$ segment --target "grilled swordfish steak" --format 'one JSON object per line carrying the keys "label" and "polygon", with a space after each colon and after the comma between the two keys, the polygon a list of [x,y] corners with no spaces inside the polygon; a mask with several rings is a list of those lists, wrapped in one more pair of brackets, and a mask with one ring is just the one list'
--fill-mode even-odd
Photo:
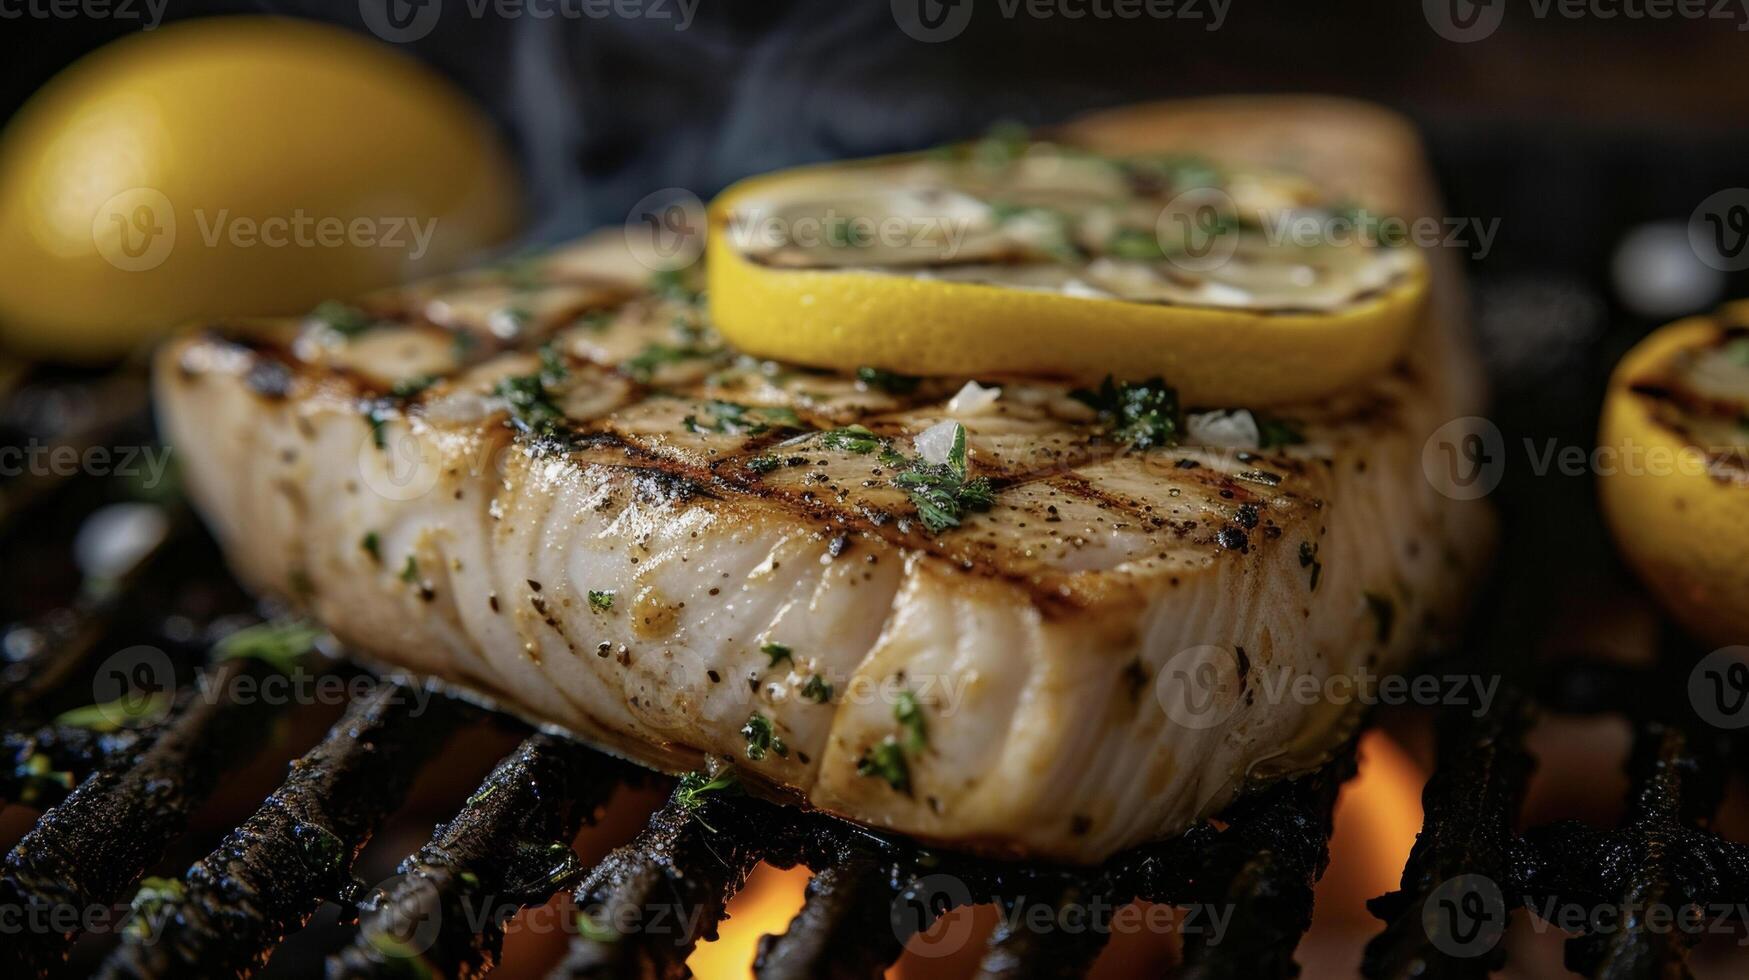
{"label": "grilled swordfish steak", "polygon": [[[851,820],[964,849],[1089,863],[1217,812],[1246,785],[1314,767],[1351,731],[1364,705],[1289,693],[1283,678],[1325,679],[1395,668],[1454,623],[1492,537],[1486,513],[1440,494],[1422,474],[1422,447],[1436,427],[1470,411],[1476,392],[1446,270],[1435,261],[1435,297],[1411,355],[1376,381],[1321,403],[1255,414],[1230,405],[1176,408],[1160,382],[1096,387],[1018,378],[912,379],[867,370],[848,376],[743,357],[719,342],[685,276],[648,276],[617,233],[538,257],[281,321],[217,324],[166,347],[156,364],[158,409],[193,496],[247,584],[294,600],[366,658],[436,678],[650,766],[674,772],[730,763],[750,782]],[[1411,215],[1430,211],[1411,139],[1394,119],[1342,103],[1216,102],[1139,110],[1082,124],[1090,139],[1305,167]]]}

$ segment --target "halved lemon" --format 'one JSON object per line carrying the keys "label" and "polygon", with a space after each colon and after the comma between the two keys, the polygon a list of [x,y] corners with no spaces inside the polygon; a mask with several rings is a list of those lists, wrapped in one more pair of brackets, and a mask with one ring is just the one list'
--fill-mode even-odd
{"label": "halved lemon", "polygon": [[929,154],[803,168],[742,181],[712,204],[707,269],[712,318],[727,340],[750,354],[834,369],[873,367],[914,375],[1042,375],[1077,379],[1165,377],[1191,405],[1268,405],[1329,395],[1388,368],[1403,352],[1424,307],[1429,274],[1414,245],[1379,240],[1380,219],[1295,175],[1229,168],[1191,156],[1107,157],[1063,144],[985,141]]}
{"label": "halved lemon", "polygon": [[1670,612],[1695,635],[1717,645],[1749,644],[1749,303],[1737,303],[1713,317],[1688,318],[1654,332],[1622,358],[1611,380],[1603,409],[1599,442],[1608,452],[1599,457],[1601,502],[1605,516],[1625,559]]}

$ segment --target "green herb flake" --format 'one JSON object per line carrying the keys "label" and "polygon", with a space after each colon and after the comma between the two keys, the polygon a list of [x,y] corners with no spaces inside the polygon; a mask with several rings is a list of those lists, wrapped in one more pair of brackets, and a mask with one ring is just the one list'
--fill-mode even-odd
{"label": "green herb flake", "polygon": [[1376,624],[1375,634],[1377,642],[1384,643],[1389,641],[1393,632],[1396,616],[1396,604],[1388,595],[1367,591],[1364,595],[1370,613],[1374,616]]}
{"label": "green herb flake", "polygon": [[1305,439],[1303,434],[1293,422],[1257,412],[1251,412],[1259,433],[1259,447],[1265,450],[1303,444]]}
{"label": "green herb flake", "polygon": [[722,434],[761,435],[775,428],[798,428],[802,422],[794,410],[784,407],[754,407],[722,400],[710,400],[703,405],[707,422],[702,422],[697,414],[688,414],[683,420],[683,425],[689,432],[698,433],[712,432]]}
{"label": "green herb flake", "polygon": [[810,676],[800,692],[801,696],[817,704],[826,704],[831,701],[834,693],[833,686],[829,683],[825,682],[822,676],[816,674]]}
{"label": "green herb flake", "polygon": [[588,590],[587,595],[588,601],[593,610],[604,612],[609,611],[613,608],[615,594],[614,590]]}
{"label": "green herb flake", "polygon": [[376,319],[358,308],[344,303],[331,300],[320,303],[309,315],[309,320],[346,337],[356,336],[376,325]]}
{"label": "green herb flake", "polygon": [[294,671],[298,660],[315,650],[319,641],[327,633],[322,628],[305,620],[264,623],[238,630],[224,637],[213,647],[212,656],[214,662],[240,658],[261,660],[288,675]]}
{"label": "green herb flake", "polygon": [[954,440],[944,464],[931,464],[921,459],[908,460],[894,452],[892,459],[882,458],[892,465],[905,467],[893,478],[894,485],[906,493],[916,508],[919,518],[932,534],[960,525],[965,512],[987,510],[994,502],[994,487],[987,478],[969,478],[968,457],[964,426],[956,426]]}
{"label": "green herb flake", "polygon": [[909,796],[912,792],[909,764],[903,750],[894,736],[889,735],[870,749],[857,761],[857,774],[861,776],[872,776],[882,778],[895,790]]}
{"label": "green herb flake", "polygon": [[417,582],[419,577],[419,572],[416,558],[410,554],[406,556],[404,565],[399,575],[401,581],[409,584]]}
{"label": "green herb flake", "polygon": [[663,366],[689,360],[714,358],[722,352],[720,348],[709,348],[692,345],[676,346],[652,341],[639,353],[621,363],[621,371],[636,380],[646,383],[651,380],[657,370]]}
{"label": "green herb flake", "polygon": [[875,435],[872,431],[861,425],[852,425],[844,428],[825,431],[819,435],[818,440],[821,446],[828,449],[866,455],[885,445],[885,440]]}
{"label": "green herb flake", "polygon": [[783,464],[781,459],[775,455],[764,454],[747,459],[745,466],[751,471],[758,474],[765,474],[773,471]]}
{"label": "green herb flake", "polygon": [[681,777],[673,797],[677,806],[689,812],[698,810],[712,794],[731,793],[739,789],[738,777],[733,769],[725,769],[714,777],[702,772],[690,772]]}
{"label": "green herb flake", "polygon": [[928,731],[921,705],[913,693],[907,690],[899,692],[895,702],[893,714],[905,731],[904,748],[913,753],[924,751],[928,743]]}
{"label": "green herb flake", "polygon": [[361,537],[360,546],[374,561],[381,562],[380,539],[379,533],[371,530]]}
{"label": "green herb flake", "polygon": [[748,720],[740,731],[746,742],[746,757],[753,761],[763,760],[769,752],[774,752],[781,757],[788,757],[788,747],[783,739],[775,735],[772,719],[757,711],[751,714]]}
{"label": "green herb flake", "polygon": [[55,717],[56,724],[99,732],[109,733],[150,724],[161,721],[168,716],[172,701],[169,692],[157,692],[147,695],[132,692],[112,701],[84,706],[66,711]]}
{"label": "green herb flake", "polygon": [[564,416],[552,397],[541,374],[502,378],[494,389],[494,393],[505,400],[511,426],[521,432],[535,436],[552,437],[559,433]]}
{"label": "green herb flake", "polygon": [[182,879],[148,876],[141,879],[139,886],[130,903],[130,917],[124,929],[129,935],[142,940],[150,939],[160,923],[153,921],[162,915],[166,906],[182,902],[186,897],[186,888]]}
{"label": "green herb flake", "polygon": [[1736,365],[1749,367],[1749,337],[1742,337],[1731,340],[1723,346],[1723,353],[1726,358]]}
{"label": "green herb flake", "polygon": [[779,663],[787,661],[794,665],[792,648],[784,644],[776,642],[767,642],[761,646],[761,650],[769,659],[768,667],[775,668]]}
{"label": "green herb flake", "polygon": [[419,375],[398,380],[390,389],[391,397],[403,401],[411,399],[422,393],[436,383],[439,379],[433,375]]}
{"label": "green herb flake", "polygon": [[1105,251],[1114,258],[1136,261],[1161,261],[1165,259],[1165,253],[1155,233],[1138,229],[1118,229],[1105,243]]}
{"label": "green herb flake", "polygon": [[898,395],[909,394],[917,388],[921,379],[914,376],[905,375],[872,366],[863,366],[856,369],[856,379],[866,387]]}
{"label": "green herb flake", "polygon": [[1080,389],[1072,392],[1072,397],[1095,410],[1108,427],[1113,438],[1137,450],[1176,446],[1184,427],[1176,390],[1157,377],[1139,383],[1117,382],[1109,374],[1097,390]]}

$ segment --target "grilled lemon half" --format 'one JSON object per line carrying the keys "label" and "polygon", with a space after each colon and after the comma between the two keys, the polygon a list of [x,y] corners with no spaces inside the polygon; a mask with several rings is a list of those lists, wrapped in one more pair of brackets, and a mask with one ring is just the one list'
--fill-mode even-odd
{"label": "grilled lemon half", "polygon": [[1749,643],[1749,303],[1738,303],[1714,316],[1683,320],[1656,331],[1625,356],[1612,376],[1602,415],[1600,444],[1612,453],[1601,458],[1600,491],[1604,514],[1626,559],[1668,610],[1696,636],[1719,645]]}
{"label": "grilled lemon half", "polygon": [[929,154],[802,168],[743,181],[712,203],[707,269],[713,319],[728,340],[751,354],[839,370],[868,366],[916,376],[1027,374],[1081,379],[1166,377],[1191,403],[1265,405],[1328,396],[1387,368],[1402,352],[1423,309],[1428,279],[1424,258],[1410,243],[1390,239],[1388,222],[1293,174],[1229,168],[1188,156],[1108,157],[1063,144],[987,139]]}

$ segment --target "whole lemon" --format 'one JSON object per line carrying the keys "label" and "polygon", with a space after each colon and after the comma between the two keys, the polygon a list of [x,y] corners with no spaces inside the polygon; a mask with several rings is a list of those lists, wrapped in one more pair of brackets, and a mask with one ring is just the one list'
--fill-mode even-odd
{"label": "whole lemon", "polygon": [[43,86],[0,137],[0,343],[31,355],[87,360],[118,356],[179,322],[198,317],[299,312],[321,301],[440,272],[514,232],[518,207],[512,168],[487,121],[446,81],[403,54],[337,28],[288,19],[250,16],[191,21],[129,37],[90,54]]}

